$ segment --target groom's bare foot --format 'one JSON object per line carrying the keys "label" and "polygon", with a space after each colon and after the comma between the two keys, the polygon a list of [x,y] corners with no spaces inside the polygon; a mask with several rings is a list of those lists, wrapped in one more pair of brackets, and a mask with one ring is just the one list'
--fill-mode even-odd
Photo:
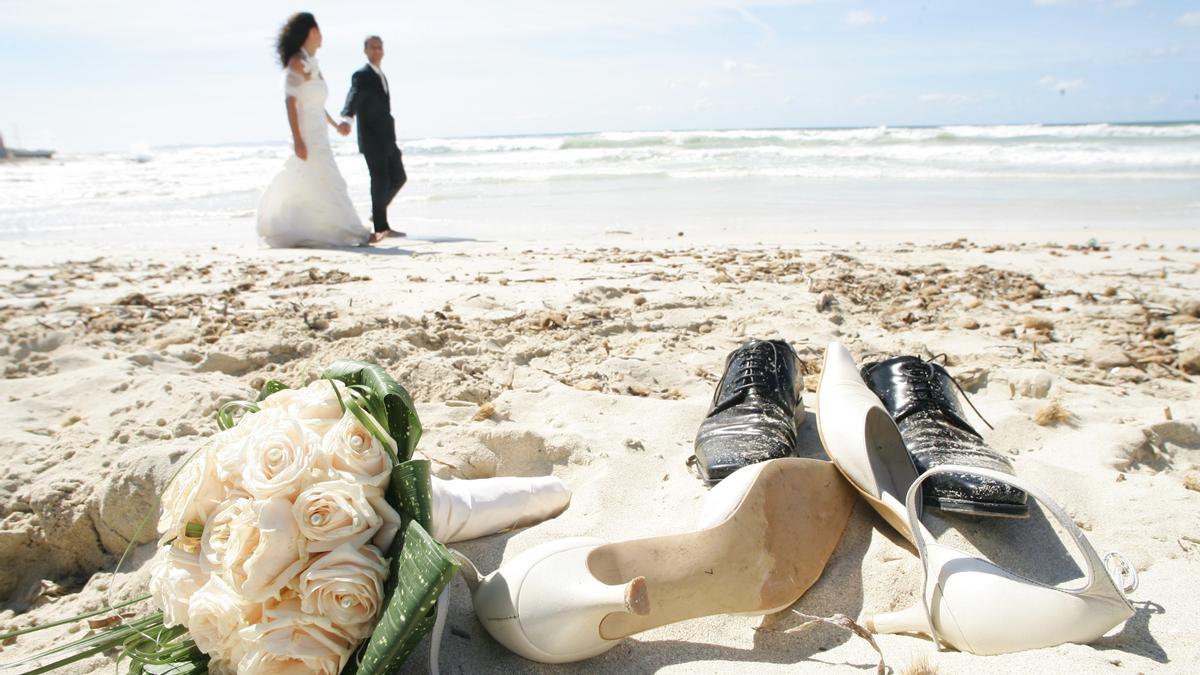
{"label": "groom's bare foot", "polygon": [[388,229],[385,234],[390,237],[404,238],[408,235],[404,232]]}
{"label": "groom's bare foot", "polygon": [[388,236],[388,231],[382,231],[378,232],[374,232],[370,238],[369,243],[376,243],[380,242]]}

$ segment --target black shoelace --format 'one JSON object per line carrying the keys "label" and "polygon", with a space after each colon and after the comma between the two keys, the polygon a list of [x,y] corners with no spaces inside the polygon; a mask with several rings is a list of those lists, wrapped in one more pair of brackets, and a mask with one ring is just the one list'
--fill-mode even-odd
{"label": "black shoelace", "polygon": [[761,394],[770,393],[772,371],[777,375],[779,371],[778,356],[775,346],[766,342],[748,348],[748,354],[744,362],[742,370],[734,381],[730,390],[730,394],[735,394],[751,390],[756,390]]}
{"label": "black shoelace", "polygon": [[[918,364],[910,362],[901,365],[900,370],[910,377],[909,385],[912,389],[915,397],[921,400],[932,402],[936,405],[950,407],[950,402],[946,400],[943,389],[935,385],[934,380],[936,374],[933,359],[927,361],[921,360]],[[982,415],[974,405],[970,398],[962,387],[953,376],[946,372],[946,374],[975,414],[989,429],[994,430],[993,426]]]}

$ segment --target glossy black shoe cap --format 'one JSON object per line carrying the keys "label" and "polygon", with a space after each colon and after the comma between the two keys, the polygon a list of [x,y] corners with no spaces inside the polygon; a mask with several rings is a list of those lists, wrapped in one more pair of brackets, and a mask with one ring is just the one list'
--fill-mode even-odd
{"label": "glossy black shoe cap", "polygon": [[797,356],[789,344],[781,340],[766,341],[751,339],[728,355],[723,375],[717,386],[711,406],[697,433],[693,463],[701,478],[712,485],[742,467],[759,462],[793,455],[797,436],[796,416],[803,413]]}
{"label": "glossy black shoe cap", "polygon": [[[952,464],[989,469],[1012,475],[1013,471],[1010,461],[987,446],[982,437],[966,420],[966,414],[951,376],[940,365],[912,356],[903,356],[863,366],[862,375],[871,390],[879,397],[899,428],[901,435],[918,471],[922,473],[933,467]],[[946,511],[993,516],[1023,517],[1028,514],[1027,496],[1023,491],[989,479],[961,474],[945,474],[930,478],[924,485],[925,504]]]}

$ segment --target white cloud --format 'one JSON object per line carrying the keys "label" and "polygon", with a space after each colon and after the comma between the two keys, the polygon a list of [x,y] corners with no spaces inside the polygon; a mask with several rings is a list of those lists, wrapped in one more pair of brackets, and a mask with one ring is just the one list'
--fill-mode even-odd
{"label": "white cloud", "polygon": [[857,96],[852,100],[852,104],[857,107],[868,107],[895,100],[895,97],[891,95],[873,94],[863,94]]}
{"label": "white cloud", "polygon": [[712,110],[713,106],[713,101],[707,97],[703,97],[693,102],[692,106],[693,110],[702,111]]}
{"label": "white cloud", "polygon": [[955,105],[970,103],[977,101],[978,97],[963,94],[939,92],[932,92],[919,95],[917,100],[930,103],[939,103]]}
{"label": "white cloud", "polygon": [[1188,54],[1188,50],[1178,45],[1173,45],[1166,47],[1160,47],[1147,50],[1135,54],[1134,58],[1149,60],[1169,60],[1183,57]]}
{"label": "white cloud", "polygon": [[856,28],[876,23],[882,23],[887,21],[887,16],[879,15],[869,10],[852,10],[847,13],[845,19],[848,25]]}
{"label": "white cloud", "polygon": [[734,75],[743,75],[755,78],[760,78],[765,77],[768,73],[767,68],[759,64],[751,62],[741,62],[733,60],[725,60],[722,64],[722,71],[727,74]]}
{"label": "white cloud", "polygon": [[1046,75],[1037,81],[1037,85],[1062,93],[1083,89],[1087,87],[1086,83],[1081,79],[1063,79],[1050,75]]}
{"label": "white cloud", "polygon": [[1200,11],[1195,11],[1193,12],[1187,12],[1176,19],[1175,24],[1184,27],[1200,27]]}

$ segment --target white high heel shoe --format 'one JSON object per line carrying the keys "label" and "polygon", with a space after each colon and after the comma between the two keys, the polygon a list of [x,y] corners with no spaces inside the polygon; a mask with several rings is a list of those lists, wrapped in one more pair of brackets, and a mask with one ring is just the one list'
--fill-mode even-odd
{"label": "white high heel shoe", "polygon": [[564,483],[555,476],[540,477],[506,477],[466,480],[446,480],[432,477],[432,498],[431,535],[442,544],[464,541],[538,523],[558,515],[569,506],[571,493]]}
{"label": "white high heel shoe", "polygon": [[468,565],[463,566],[479,620],[496,640],[524,658],[547,663],[564,663],[593,657],[613,648],[623,637],[666,624],[719,613],[762,613],[781,610],[792,604],[817,580],[841,536],[853,505],[854,493],[828,461],[790,458],[768,461],[739,470],[723,482],[701,518],[708,528],[697,532],[612,543],[592,538],[574,538],[551,542],[518,555],[484,578]]}
{"label": "white high heel shoe", "polygon": [[[1133,615],[1133,609],[1088,541],[1062,510],[1041,491],[1015,477],[998,472],[962,466],[942,465],[917,476],[899,432],[874,394],[866,387],[850,354],[841,344],[833,343],[828,347],[818,391],[818,428],[826,450],[840,470],[883,517],[915,545],[923,563],[925,578],[922,602],[907,609],[865,618],[866,628],[879,633],[915,632],[929,635],[940,647],[943,643],[965,652],[986,655],[1040,648],[1069,642],[1086,643],[1098,638]],[[1028,493],[1045,506],[1076,543],[1085,561],[1086,582],[1081,589],[1064,589],[1019,577],[986,560],[935,541],[919,520],[920,485],[931,476],[950,472],[975,475],[1006,483]],[[1136,574],[1126,565],[1132,577],[1125,590],[1136,588]]]}

